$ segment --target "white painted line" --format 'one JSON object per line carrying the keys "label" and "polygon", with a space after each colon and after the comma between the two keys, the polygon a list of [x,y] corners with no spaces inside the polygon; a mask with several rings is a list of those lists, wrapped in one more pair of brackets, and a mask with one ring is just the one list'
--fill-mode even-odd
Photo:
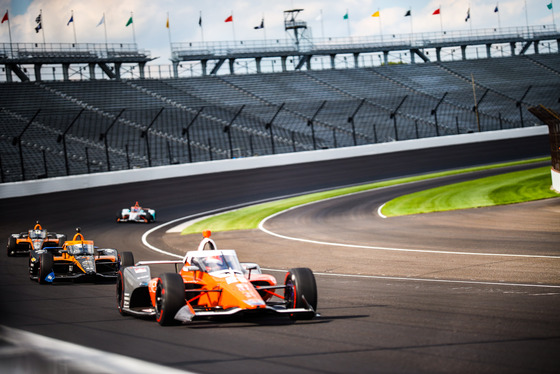
{"label": "white painted line", "polygon": [[[560,256],[540,255],[506,254],[508,253],[487,253],[475,252],[453,251],[448,251],[428,250],[408,248],[386,247],[378,246],[358,245],[342,243],[320,241],[287,236],[275,233],[265,228],[264,225],[268,220],[295,209],[309,205],[326,201],[331,199],[325,199],[293,207],[289,209],[279,212],[267,217],[260,222],[258,228],[262,231],[270,235],[283,239],[313,244],[351,248],[378,250],[386,251],[405,252],[426,253],[435,254],[479,256],[498,257],[532,258],[560,259]],[[350,196],[351,194],[338,196],[334,198]],[[384,188],[389,188],[393,186],[383,187]],[[358,193],[366,192],[365,190]]]}
{"label": "white painted line", "polygon": [[[515,287],[531,287],[552,288],[556,288],[560,289],[560,285],[534,284],[515,283],[503,282],[478,281],[462,280],[435,279],[431,278],[396,277],[388,276],[363,275],[330,273],[313,272],[314,275],[347,278],[362,278],[371,279],[392,280],[405,281],[424,282],[447,283],[467,284],[484,285],[510,286]],[[286,270],[267,268],[262,268],[262,270],[276,272],[286,273]],[[558,295],[559,293],[549,293],[547,294],[538,294],[541,295]]]}
{"label": "white painted line", "polygon": [[560,259],[560,256],[538,255],[507,254],[501,253],[486,253],[474,252],[452,251],[425,250],[421,249],[403,248],[390,247],[374,246],[358,245],[342,243],[319,241],[288,236],[275,233],[265,228],[264,229],[264,224],[268,219],[273,218],[277,215],[284,212],[280,212],[265,219],[259,225],[260,230],[270,235],[283,239],[320,245],[353,248],[377,250],[385,251],[404,252],[426,253],[435,254],[457,255],[474,256],[504,257],[525,258],[537,258]]}
{"label": "white painted line", "polygon": [[383,204],[378,208],[377,212],[378,216],[379,216],[384,219],[385,219],[388,217],[382,214],[382,208],[387,204],[385,203]]}

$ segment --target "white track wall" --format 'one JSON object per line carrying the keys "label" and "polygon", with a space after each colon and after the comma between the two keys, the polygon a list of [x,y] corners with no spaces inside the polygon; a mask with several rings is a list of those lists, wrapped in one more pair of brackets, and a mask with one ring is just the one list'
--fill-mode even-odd
{"label": "white track wall", "polygon": [[560,193],[560,172],[553,169],[551,169],[552,187],[556,192]]}
{"label": "white track wall", "polygon": [[[535,126],[535,127],[487,132],[436,137],[342,148],[272,155],[235,159],[222,160],[130,170],[78,175],[37,180],[7,183],[0,184],[0,199],[105,186],[136,182],[232,171],[314,162],[373,155],[446,146],[525,137],[548,134],[548,126]],[[560,192],[560,174],[553,172],[554,188]]]}

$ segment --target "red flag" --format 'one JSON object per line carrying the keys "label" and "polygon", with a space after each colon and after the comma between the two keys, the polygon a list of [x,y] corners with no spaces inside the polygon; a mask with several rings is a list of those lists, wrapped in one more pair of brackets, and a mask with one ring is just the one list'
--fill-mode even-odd
{"label": "red flag", "polygon": [[226,18],[224,22],[233,22],[233,16],[231,15],[227,18]]}
{"label": "red flag", "polygon": [[438,8],[438,9],[434,11],[432,15],[436,15],[440,14],[440,8]]}
{"label": "red flag", "polygon": [[1,23],[5,23],[4,22],[9,20],[8,16],[8,12],[7,10],[3,18],[2,19]]}

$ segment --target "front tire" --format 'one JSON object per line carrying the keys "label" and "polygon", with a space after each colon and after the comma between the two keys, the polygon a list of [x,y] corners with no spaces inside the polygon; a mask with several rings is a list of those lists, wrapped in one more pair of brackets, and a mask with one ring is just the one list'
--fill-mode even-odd
{"label": "front tire", "polygon": [[133,253],[128,251],[126,251],[119,254],[119,258],[120,268],[121,270],[125,268],[130,266],[134,266],[135,262]]}
{"label": "front tire", "polygon": [[53,258],[52,254],[48,253],[42,253],[40,256],[39,260],[38,279],[39,284],[44,284],[48,282],[44,279],[52,272],[53,264]]}
{"label": "front tire", "polygon": [[[287,273],[285,279],[285,294],[286,308],[303,308],[307,309],[310,307],[315,311],[317,307],[317,290],[315,278],[312,272],[309,268],[294,268]],[[314,316],[291,314],[290,318],[294,320],[301,319],[310,319]]]}
{"label": "front tire", "polygon": [[120,314],[124,316],[128,314],[123,310],[124,304],[124,277],[121,269],[118,273],[117,275],[116,288],[116,294],[117,308]]}
{"label": "front tire", "polygon": [[179,309],[185,305],[185,288],[183,280],[180,274],[174,273],[164,273],[158,281],[157,285],[155,298],[156,302],[155,308],[156,310],[156,321],[163,326],[178,324],[180,322],[174,319],[174,318]]}
{"label": "front tire", "polygon": [[7,256],[9,257],[14,256],[16,252],[17,240],[15,237],[11,236],[10,236],[8,240],[7,249]]}

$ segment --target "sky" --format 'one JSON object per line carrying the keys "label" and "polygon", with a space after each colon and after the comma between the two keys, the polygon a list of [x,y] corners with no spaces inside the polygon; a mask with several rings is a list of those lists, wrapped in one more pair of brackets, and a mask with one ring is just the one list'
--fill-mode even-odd
{"label": "sky", "polygon": [[[467,32],[471,29],[518,27],[541,25],[552,25],[560,22],[560,0],[394,0],[162,0],[0,0],[0,17],[9,11],[9,22],[0,23],[0,43],[10,43],[9,30],[14,43],[74,43],[105,43],[105,28],[108,43],[131,43],[135,40],[139,48],[150,52],[152,57],[159,57],[152,63],[166,65],[170,63],[170,43],[237,41],[288,39],[284,26],[284,11],[290,9],[303,9],[297,20],[305,21],[315,38],[355,37],[399,34],[437,32],[441,30]],[[42,13],[42,29],[38,34],[35,30],[37,16]],[[254,29],[264,21],[264,29]],[[233,22],[224,22],[229,16],[233,16]],[[432,15],[436,9],[440,9],[440,15]],[[405,17],[407,10],[411,10],[411,17]],[[371,17],[378,10],[380,17]],[[126,26],[132,15],[133,23]],[[467,11],[471,18],[466,22]],[[99,25],[104,15],[104,23]],[[73,13],[73,22],[69,22]],[[165,27],[169,19],[169,28]],[[552,11],[547,5],[552,4]]]}

